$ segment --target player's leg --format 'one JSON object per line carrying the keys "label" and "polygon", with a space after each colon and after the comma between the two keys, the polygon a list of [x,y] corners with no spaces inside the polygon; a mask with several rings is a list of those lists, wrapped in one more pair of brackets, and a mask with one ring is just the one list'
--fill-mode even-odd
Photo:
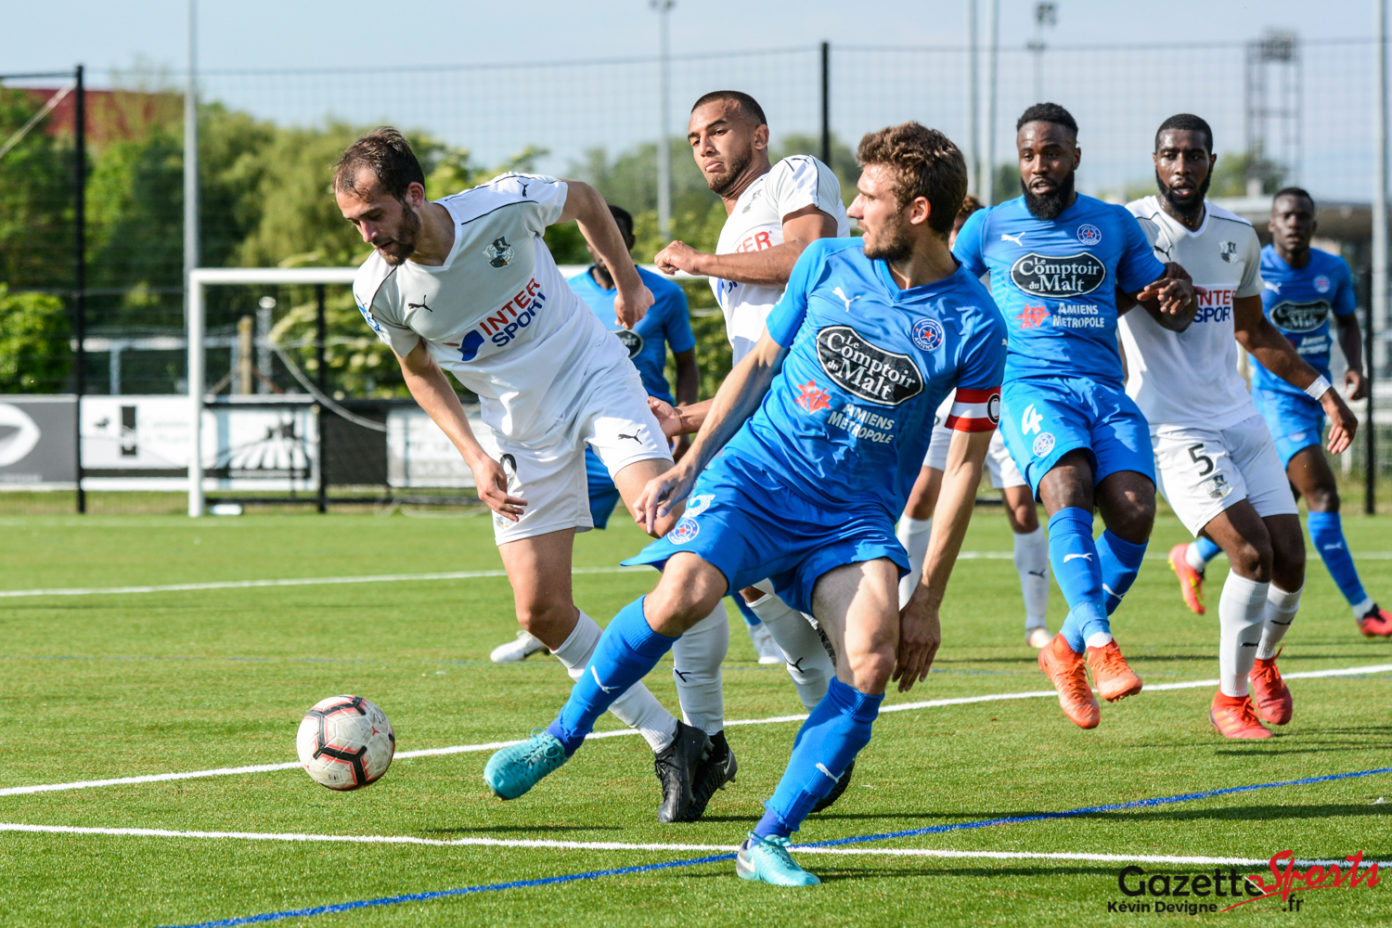
{"label": "player's leg", "polygon": [[987,455],[986,466],[993,487],[1000,489],[1013,540],[1013,560],[1020,582],[1025,611],[1026,642],[1037,648],[1043,648],[1050,639],[1046,624],[1049,584],[1048,557],[1048,541],[1038,519],[1036,502],[1027,482],[1010,456],[1001,433],[998,429],[993,435]]}
{"label": "player's leg", "polygon": [[733,593],[731,597],[745,623],[745,627],[755,653],[758,663],[768,665],[785,663],[782,654],[759,615],[751,608],[750,600],[759,601],[763,595],[753,587]]}
{"label": "player's leg", "polygon": [[1218,602],[1220,644],[1219,649],[1219,689],[1210,706],[1210,719],[1216,730],[1226,738],[1257,739],[1269,737],[1269,732],[1260,724],[1251,695],[1249,680],[1256,660],[1263,629],[1272,572],[1273,550],[1268,527],[1247,499],[1242,499],[1210,520],[1203,529],[1228,555],[1231,567]]}
{"label": "player's leg", "polygon": [[1356,620],[1365,635],[1392,635],[1392,616],[1380,608],[1364,589],[1342,528],[1339,497],[1336,481],[1322,447],[1318,444],[1310,444],[1293,454],[1287,463],[1287,474],[1295,490],[1305,498],[1308,510],[1307,523],[1311,539],[1332,578],[1352,609]]}
{"label": "player's leg", "polygon": [[739,852],[736,868],[742,877],[785,885],[809,885],[820,881],[797,865],[787,853],[788,840],[822,797],[830,792],[868,740],[895,663],[899,626],[897,565],[884,557],[831,569],[817,580],[813,593],[813,610],[835,646],[842,666],[828,693],[800,728],[785,773],[765,806],[767,810]]}
{"label": "player's leg", "polygon": [[[494,754],[485,769],[485,780],[499,798],[512,799],[523,794],[566,761],[583,742],[599,715],[625,699],[668,650],[684,630],[704,618],[725,593],[728,583],[721,571],[693,554],[681,553],[668,562],[655,591],[630,603],[615,616],[600,638],[589,663],[577,679],[562,711],[543,733]],[[689,778],[709,750],[709,741],[703,731],[680,725],[672,757],[685,773],[684,793],[669,811],[664,801],[665,822],[679,820],[687,814],[691,799]]]}

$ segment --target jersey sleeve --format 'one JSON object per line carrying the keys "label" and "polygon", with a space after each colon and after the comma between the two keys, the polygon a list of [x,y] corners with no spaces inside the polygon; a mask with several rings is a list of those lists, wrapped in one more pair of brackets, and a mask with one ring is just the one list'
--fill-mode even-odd
{"label": "jersey sleeve", "polygon": [[775,165],[766,184],[780,219],[808,206],[814,206],[826,213],[834,215],[834,209],[830,205],[833,200],[840,204],[840,185],[833,172],[818,160],[809,156],[798,155],[784,158]]}
{"label": "jersey sleeve", "polygon": [[1332,311],[1336,317],[1343,318],[1353,315],[1356,311],[1356,301],[1351,272],[1347,263],[1340,257],[1334,255],[1333,266],[1333,275],[1336,279],[1336,285],[1331,304]]}
{"label": "jersey sleeve", "polygon": [[1249,228],[1245,237],[1243,258],[1244,264],[1244,273],[1236,291],[1236,296],[1240,298],[1256,296],[1260,296],[1265,290],[1265,284],[1260,272],[1260,244],[1254,229]]}
{"label": "jersey sleeve", "polygon": [[986,273],[988,269],[985,263],[982,243],[986,219],[989,209],[981,209],[972,213],[957,234],[953,248],[953,254],[973,276],[979,278]]}
{"label": "jersey sleeve", "polygon": [[691,328],[689,308],[685,294],[679,286],[673,286],[669,289],[665,288],[662,298],[664,305],[664,334],[670,350],[675,355],[695,348],[695,339]]}
{"label": "jersey sleeve", "polygon": [[524,226],[534,235],[541,236],[547,227],[558,222],[566,201],[568,188],[564,181],[546,175],[511,173],[496,177],[490,184],[498,195],[514,200],[520,205]]}
{"label": "jersey sleeve", "polygon": [[382,342],[388,345],[398,357],[404,357],[415,349],[420,340],[420,335],[399,321],[394,319],[383,309],[363,300],[355,291],[355,302],[368,325]]}
{"label": "jersey sleeve", "polygon": [[1004,373],[1007,334],[1004,323],[992,304],[974,311],[984,322],[972,335],[965,348],[959,369],[957,385],[951,408],[944,424],[949,429],[972,432],[993,430],[998,426],[1000,411],[1000,390]]}
{"label": "jersey sleeve", "polygon": [[1118,230],[1123,236],[1123,245],[1117,268],[1117,284],[1127,294],[1135,294],[1165,273],[1165,267],[1155,256],[1151,245],[1136,218],[1125,207],[1115,206],[1114,211]]}
{"label": "jersey sleeve", "polygon": [[807,313],[809,292],[818,275],[826,254],[826,243],[832,240],[820,239],[808,244],[795,264],[782,297],[769,313],[766,320],[767,330],[774,341],[784,348],[791,347]]}

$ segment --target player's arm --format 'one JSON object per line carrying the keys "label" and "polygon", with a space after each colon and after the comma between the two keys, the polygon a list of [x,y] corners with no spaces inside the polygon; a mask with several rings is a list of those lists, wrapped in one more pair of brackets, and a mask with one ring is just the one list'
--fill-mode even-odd
{"label": "player's arm", "polygon": [[1357,427],[1357,419],[1337,391],[1325,381],[1322,391],[1315,384],[1324,379],[1298,353],[1286,337],[1270,323],[1263,311],[1261,297],[1253,295],[1234,299],[1234,322],[1236,339],[1264,368],[1300,390],[1311,393],[1313,388],[1320,393],[1314,398],[1319,402],[1331,424],[1327,448],[1332,453],[1339,453],[1349,448]]}
{"label": "player's arm", "polygon": [[[1130,300],[1144,308],[1160,326],[1173,331],[1182,332],[1191,324],[1198,308],[1196,293],[1189,274],[1181,265],[1171,262],[1164,264],[1165,272],[1137,293],[1128,295]],[[1118,311],[1123,312],[1119,304]]]}
{"label": "player's arm", "polygon": [[676,503],[686,498],[700,471],[757,409],[785,358],[787,350],[765,332],[753,350],[727,376],[710,404],[709,413],[690,448],[679,463],[647,484],[634,506],[635,513],[651,534],[654,530],[656,521],[667,514]]}
{"label": "player's arm", "polygon": [[498,462],[494,461],[476,440],[458,396],[443,371],[428,352],[425,342],[421,339],[407,355],[398,357],[405,382],[414,399],[459,451],[473,473],[479,498],[498,514],[514,522],[519,520],[526,500],[508,495],[506,476]]}
{"label": "player's arm", "polygon": [[558,222],[575,221],[583,236],[595,254],[603,260],[616,286],[615,313],[620,324],[629,328],[641,321],[653,302],[653,296],[640,278],[620,232],[604,199],[594,188],[580,181],[566,179],[566,198]]}
{"label": "player's arm", "polygon": [[900,639],[892,679],[899,682],[899,692],[905,692],[927,675],[941,639],[939,612],[950,575],[958,555],[973,511],[984,462],[993,430],[975,431],[954,430],[932,523],[928,548],[920,581],[901,613]]}
{"label": "player's arm", "polygon": [[809,243],[819,238],[835,237],[837,229],[835,218],[810,204],[782,217],[783,243],[762,250],[718,255],[700,252],[681,241],[673,241],[655,256],[654,263],[666,274],[674,274],[680,271],[754,285],[771,286],[785,286],[799,256]]}
{"label": "player's arm", "polygon": [[1348,399],[1357,400],[1366,397],[1368,392],[1367,383],[1363,368],[1363,344],[1361,328],[1358,322],[1356,312],[1348,315],[1335,317],[1338,331],[1338,339],[1347,364],[1344,381]]}

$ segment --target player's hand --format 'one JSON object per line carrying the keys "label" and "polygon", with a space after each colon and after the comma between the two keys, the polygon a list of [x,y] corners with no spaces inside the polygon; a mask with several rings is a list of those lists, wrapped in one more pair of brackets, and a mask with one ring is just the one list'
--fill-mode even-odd
{"label": "player's hand", "polygon": [[670,439],[683,433],[680,414],[674,406],[656,397],[648,396],[648,403],[650,410],[657,420],[664,435]]}
{"label": "player's hand", "polygon": [[501,465],[490,457],[484,457],[480,463],[471,467],[479,498],[492,510],[503,518],[513,522],[518,522],[527,503],[523,498],[509,495],[507,474]]}
{"label": "player's hand", "polygon": [[619,287],[616,292],[614,305],[617,322],[625,328],[630,329],[643,319],[654,300],[652,293],[645,285],[640,284],[636,289]]}
{"label": "player's hand", "polygon": [[1367,381],[1362,372],[1349,369],[1344,372],[1345,397],[1349,400],[1354,401],[1364,399],[1368,393]]}
{"label": "player's hand", "polygon": [[693,247],[680,240],[673,240],[654,257],[654,263],[664,274],[674,275],[681,271],[689,273],[697,273],[695,266],[696,257],[700,254]]}
{"label": "player's hand", "polygon": [[673,508],[686,499],[693,487],[695,476],[686,467],[676,466],[653,478],[648,482],[634,503],[635,520],[648,534],[656,536],[656,525],[659,520],[667,516]]}
{"label": "player's hand", "polygon": [[926,678],[941,641],[941,633],[938,609],[927,601],[926,589],[920,584],[906,605],[900,611],[900,633],[895,665],[891,679],[898,682],[898,692],[907,692],[917,682]]}
{"label": "player's hand", "polygon": [[1337,454],[1346,450],[1352,443],[1358,424],[1356,417],[1335,389],[1331,387],[1322,395],[1320,402],[1331,424],[1327,447],[1330,453]]}
{"label": "player's hand", "polygon": [[1162,276],[1148,285],[1135,296],[1138,302],[1154,301],[1159,312],[1163,315],[1172,317],[1177,321],[1183,319],[1186,314],[1191,318],[1197,308],[1196,291],[1194,285],[1185,278]]}

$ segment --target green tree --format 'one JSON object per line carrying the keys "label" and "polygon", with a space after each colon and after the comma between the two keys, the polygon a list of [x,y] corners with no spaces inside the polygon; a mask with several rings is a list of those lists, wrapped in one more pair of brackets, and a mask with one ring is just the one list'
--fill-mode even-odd
{"label": "green tree", "polygon": [[72,283],[73,160],[73,152],[49,133],[46,118],[29,125],[40,110],[40,104],[21,91],[0,87],[0,146],[7,146],[0,156],[0,282],[13,287],[69,287]]}
{"label": "green tree", "polygon": [[6,285],[0,282],[0,318],[6,322],[0,330],[0,394],[60,392],[67,388],[72,365],[71,326],[62,301],[56,296],[39,293],[9,293]]}

